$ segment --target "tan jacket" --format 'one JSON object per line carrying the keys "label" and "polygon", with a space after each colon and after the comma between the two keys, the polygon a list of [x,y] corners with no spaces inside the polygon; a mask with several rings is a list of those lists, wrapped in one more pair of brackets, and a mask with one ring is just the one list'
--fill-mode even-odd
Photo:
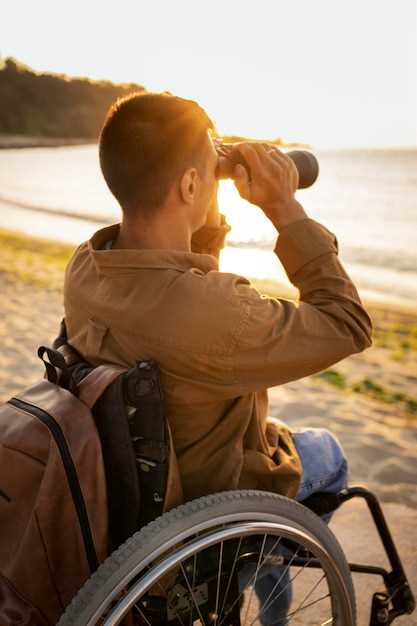
{"label": "tan jacket", "polygon": [[252,488],[267,490],[294,497],[300,481],[301,465],[289,429],[280,423],[267,427],[268,405],[267,388],[312,374],[370,345],[371,321],[362,306],[356,289],[337,258],[337,242],[334,235],[314,220],[306,219],[287,226],[279,235],[275,250],[291,281],[300,291],[300,304],[261,295],[243,276],[218,271],[218,256],[229,228],[223,217],[220,228],[203,227],[192,238],[192,252],[153,249],[133,250],[103,250],[104,242],[117,236],[118,225],[103,228],[77,249],[67,268],[65,282],[65,312],[69,342],[93,365],[109,362],[129,367],[138,359],[154,358],[160,365],[168,419],[171,427],[186,499],[227,489]]}

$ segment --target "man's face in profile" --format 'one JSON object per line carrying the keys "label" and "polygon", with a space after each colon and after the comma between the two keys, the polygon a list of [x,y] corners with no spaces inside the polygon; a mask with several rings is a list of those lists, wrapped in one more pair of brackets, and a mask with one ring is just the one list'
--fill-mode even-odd
{"label": "man's face in profile", "polygon": [[200,188],[199,196],[197,201],[202,213],[206,216],[209,210],[212,209],[217,200],[218,184],[218,180],[216,176],[218,161],[218,155],[210,132],[208,130],[207,134],[207,138],[202,149],[202,157],[201,164],[199,168]]}

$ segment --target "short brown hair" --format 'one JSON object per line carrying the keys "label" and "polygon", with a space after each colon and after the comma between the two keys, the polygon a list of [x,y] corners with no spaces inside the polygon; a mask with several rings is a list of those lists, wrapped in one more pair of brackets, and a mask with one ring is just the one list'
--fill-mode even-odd
{"label": "short brown hair", "polygon": [[146,217],[150,217],[159,206],[163,203],[172,184],[185,168],[193,164],[193,159],[197,158],[208,129],[214,129],[213,123],[202,108],[196,102],[174,96],[168,92],[160,93],[138,92],[117,100],[110,108],[100,135],[99,152],[101,170],[109,188],[126,214],[132,214],[138,210]]}

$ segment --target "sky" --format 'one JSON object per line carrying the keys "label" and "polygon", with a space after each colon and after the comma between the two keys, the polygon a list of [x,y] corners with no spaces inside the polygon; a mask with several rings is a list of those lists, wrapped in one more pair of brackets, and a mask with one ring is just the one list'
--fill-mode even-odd
{"label": "sky", "polygon": [[88,0],[38,0],[34,2],[14,0],[2,4],[0,26],[0,55],[13,57],[39,71],[50,71],[93,78],[138,83],[153,91],[169,90],[177,95],[197,100],[214,120],[221,133],[271,139],[280,136],[289,141],[301,141],[316,147],[417,146],[417,0],[152,0],[148,2],[121,0],[115,2]]}

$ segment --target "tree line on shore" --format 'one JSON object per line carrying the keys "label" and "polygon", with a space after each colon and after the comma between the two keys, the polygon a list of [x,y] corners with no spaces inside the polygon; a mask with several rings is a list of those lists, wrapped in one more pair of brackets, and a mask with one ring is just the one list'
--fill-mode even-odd
{"label": "tree line on shore", "polygon": [[58,138],[73,138],[97,140],[108,109],[117,98],[135,92],[144,91],[144,87],[134,83],[115,84],[107,80],[98,81],[85,78],[71,78],[63,74],[39,73],[10,57],[0,61],[1,65],[0,72],[0,134]]}
{"label": "tree line on shore", "polygon": [[[28,66],[11,57],[0,59],[0,135],[4,138],[15,136],[34,138],[69,140],[97,141],[108,109],[117,98],[133,93],[146,91],[144,86],[134,83],[112,83],[111,81],[72,77],[62,74],[37,72]],[[289,143],[280,137],[270,140],[257,140],[287,147],[303,145],[298,143]],[[222,139],[231,143],[247,140],[246,136],[228,135]]]}

